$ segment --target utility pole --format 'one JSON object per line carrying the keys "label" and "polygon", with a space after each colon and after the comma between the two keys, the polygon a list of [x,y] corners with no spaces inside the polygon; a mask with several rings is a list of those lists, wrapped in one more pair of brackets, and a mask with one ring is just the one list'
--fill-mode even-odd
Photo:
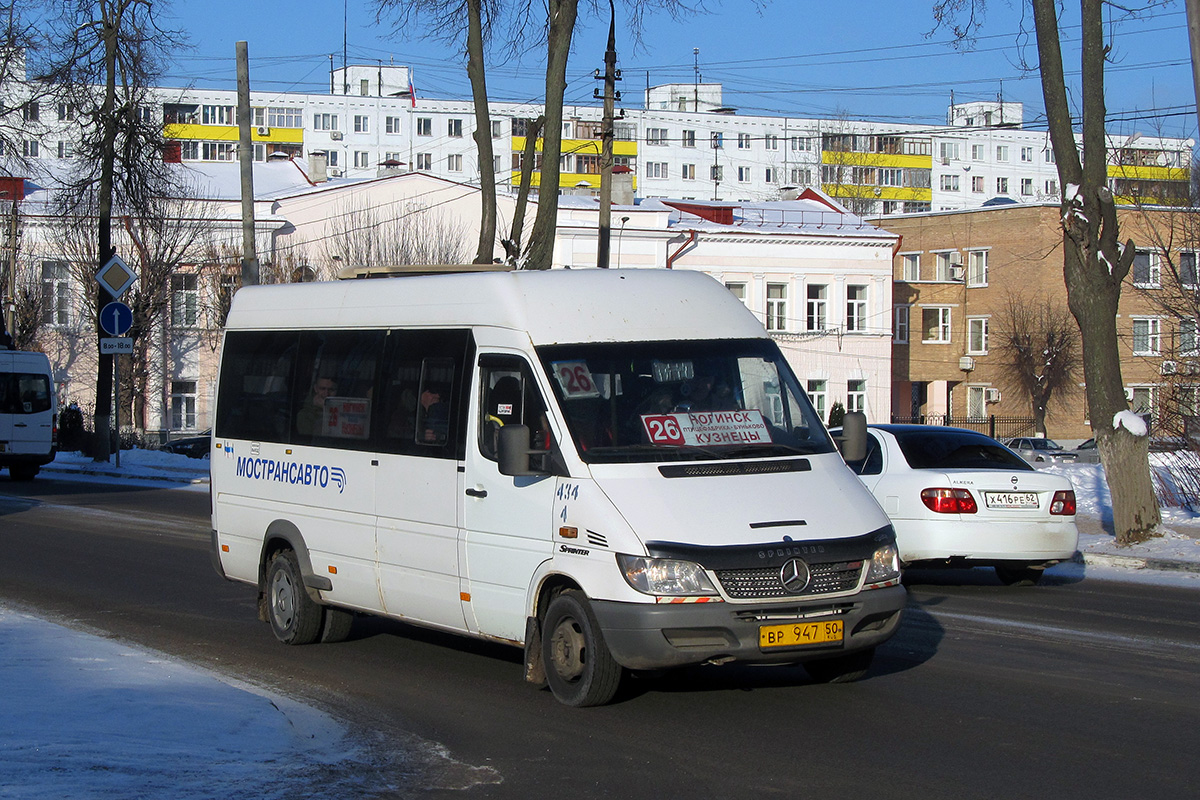
{"label": "utility pole", "polygon": [[1194,88],[1197,101],[1197,116],[1200,121],[1200,0],[1185,0],[1185,6],[1188,26],[1190,50],[1192,63]]}
{"label": "utility pole", "polygon": [[10,346],[14,346],[17,337],[16,318],[16,266],[18,247],[19,226],[18,205],[16,194],[12,197],[11,222],[8,237],[7,256],[7,269],[6,294],[4,298],[4,329],[1,333],[7,333]]}
{"label": "utility pole", "polygon": [[694,112],[698,112],[698,88],[700,81],[700,73],[698,63],[698,56],[699,50],[698,46],[693,48],[694,62]]}
{"label": "utility pole", "polygon": [[[616,69],[615,30],[615,8],[613,0],[609,0],[611,13],[607,47],[604,59],[605,67],[603,77],[597,69],[593,77],[604,80],[603,101],[601,170],[599,204],[599,224],[597,250],[597,266],[604,269],[609,268],[611,236],[611,211],[614,134],[614,115],[615,101],[620,99],[620,93],[615,91],[615,81],[620,80],[620,71]],[[594,90],[593,96],[598,97],[598,90]]]}
{"label": "utility pole", "polygon": [[236,41],[239,144],[239,158],[241,182],[241,200],[243,243],[243,254],[241,264],[241,285],[255,285],[259,283],[259,265],[256,253],[254,214],[254,195],[252,169],[253,159],[253,147],[251,133],[251,116],[249,92],[248,46],[246,41]]}

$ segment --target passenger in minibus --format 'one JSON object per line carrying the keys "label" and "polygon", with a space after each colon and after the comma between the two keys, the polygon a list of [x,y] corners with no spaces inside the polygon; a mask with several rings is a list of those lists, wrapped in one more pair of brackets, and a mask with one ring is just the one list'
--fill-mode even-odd
{"label": "passenger in minibus", "polygon": [[319,433],[322,427],[326,399],[336,394],[337,390],[337,384],[332,378],[324,377],[318,377],[315,381],[310,394],[309,402],[297,413],[297,431],[303,435],[309,436]]}

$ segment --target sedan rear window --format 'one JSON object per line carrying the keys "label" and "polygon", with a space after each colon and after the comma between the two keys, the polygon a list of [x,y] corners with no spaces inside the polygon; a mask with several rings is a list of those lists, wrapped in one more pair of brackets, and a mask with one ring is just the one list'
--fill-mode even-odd
{"label": "sedan rear window", "polygon": [[910,467],[918,469],[961,468],[1034,470],[1032,466],[990,437],[964,430],[922,430],[894,432],[901,450]]}

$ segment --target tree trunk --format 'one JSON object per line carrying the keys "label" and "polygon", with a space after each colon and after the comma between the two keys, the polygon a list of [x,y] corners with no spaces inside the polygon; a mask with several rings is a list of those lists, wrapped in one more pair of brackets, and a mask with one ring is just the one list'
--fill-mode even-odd
{"label": "tree trunk", "polygon": [[1160,534],[1160,514],[1149,471],[1147,441],[1122,427],[1113,428],[1116,413],[1127,410],[1117,344],[1116,319],[1122,281],[1128,274],[1135,252],[1132,241],[1120,246],[1114,199],[1107,187],[1107,158],[1104,127],[1105,112],[1103,66],[1107,51],[1103,39],[1102,0],[1081,0],[1082,40],[1083,160],[1081,164],[1072,127],[1063,71],[1055,0],[1033,0],[1041,78],[1050,134],[1063,191],[1064,271],[1069,307],[1080,328],[1088,410],[1112,498],[1116,542],[1126,546]]}
{"label": "tree trunk", "polygon": [[549,269],[552,264],[557,218],[562,132],[562,112],[566,81],[565,74],[579,0],[549,0],[549,30],[547,51],[548,59],[546,75],[545,121],[537,212],[526,255],[525,269]]}
{"label": "tree trunk", "polygon": [[[101,34],[104,38],[106,82],[102,113],[102,149],[101,174],[98,189],[98,268],[103,266],[113,254],[111,239],[112,209],[117,120],[115,107],[116,89],[116,66],[118,43],[119,19],[110,19],[106,13]],[[113,356],[100,353],[97,340],[98,362],[94,424],[93,459],[98,462],[107,462],[111,453],[110,440],[110,410],[112,398]],[[99,325],[100,310],[107,301],[105,288],[96,286],[96,299],[97,339],[105,335]]]}
{"label": "tree trunk", "polygon": [[474,136],[477,147],[480,177],[481,201],[481,220],[479,240],[474,263],[492,263],[494,256],[497,216],[494,163],[490,119],[487,96],[481,14],[481,0],[468,0],[467,70],[472,89],[476,122]]}
{"label": "tree trunk", "polygon": [[544,116],[539,116],[535,120],[526,122],[526,139],[523,156],[520,183],[513,216],[510,237],[503,242],[509,264],[516,267],[521,251],[521,244],[523,236],[525,215],[527,207],[533,168],[537,151],[536,142],[540,136],[544,121]]}

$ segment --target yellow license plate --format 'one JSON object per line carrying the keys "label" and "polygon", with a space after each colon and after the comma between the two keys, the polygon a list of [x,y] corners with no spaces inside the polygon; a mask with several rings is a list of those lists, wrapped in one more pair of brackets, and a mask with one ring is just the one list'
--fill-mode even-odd
{"label": "yellow license plate", "polygon": [[843,641],[843,620],[829,620],[818,622],[796,623],[784,625],[761,626],[759,630],[760,638],[760,648],[784,647],[836,642]]}

